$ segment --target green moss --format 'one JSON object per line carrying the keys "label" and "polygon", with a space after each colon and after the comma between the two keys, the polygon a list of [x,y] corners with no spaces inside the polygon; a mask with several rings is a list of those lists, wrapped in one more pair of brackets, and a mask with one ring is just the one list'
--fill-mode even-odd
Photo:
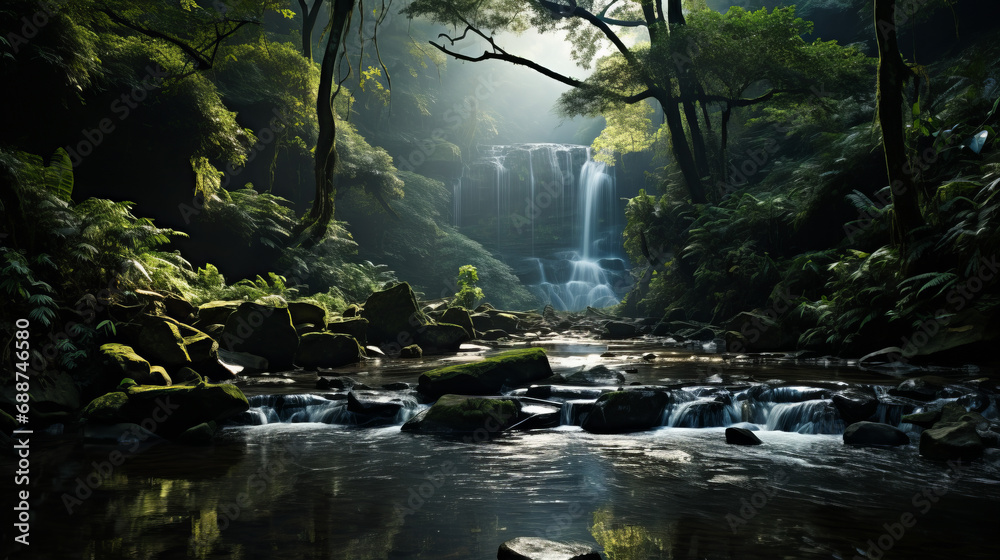
{"label": "green moss", "polygon": [[428,411],[423,421],[426,425],[438,428],[446,428],[450,431],[461,432],[472,432],[481,428],[499,431],[510,425],[517,417],[519,410],[518,404],[514,401],[509,399],[498,399],[472,398],[455,395],[444,395]]}
{"label": "green moss", "polygon": [[82,411],[81,416],[90,420],[102,422],[114,423],[126,421],[126,417],[125,408],[129,400],[127,395],[123,392],[116,391],[98,397],[86,405]]}
{"label": "green moss", "polygon": [[494,369],[499,365],[505,365],[541,359],[547,359],[544,349],[540,348],[528,348],[508,351],[494,356],[485,358],[479,362],[453,365],[426,372],[422,375],[433,381],[450,379],[462,374],[477,377]]}

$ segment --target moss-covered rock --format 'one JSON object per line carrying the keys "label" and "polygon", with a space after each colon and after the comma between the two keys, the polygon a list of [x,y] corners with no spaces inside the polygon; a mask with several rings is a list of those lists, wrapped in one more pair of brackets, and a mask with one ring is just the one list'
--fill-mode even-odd
{"label": "moss-covered rock", "polygon": [[430,319],[420,310],[414,293],[409,284],[403,282],[384,290],[373,293],[366,301],[361,315],[370,322],[367,331],[368,342],[375,344],[400,344],[404,341],[413,340],[418,331],[423,327],[431,324]]}
{"label": "moss-covered rock", "polygon": [[968,460],[980,457],[985,449],[984,443],[976,430],[975,424],[971,422],[938,422],[933,428],[923,431],[920,436],[919,449],[920,455],[929,459],[940,460],[950,460],[957,459]]}
{"label": "moss-covered rock", "polygon": [[248,401],[240,389],[232,384],[202,384],[191,386],[157,387],[135,386],[106,394],[91,401],[81,412],[81,416],[89,421],[108,424],[123,423],[137,424],[161,437],[173,439],[189,429],[203,423],[223,421],[249,409]]}
{"label": "moss-covered rock", "polygon": [[299,341],[299,337],[294,328],[289,311],[284,307],[277,307],[248,302],[243,302],[227,320],[222,340],[221,347],[229,351],[250,353],[265,358],[273,371],[292,368]]}
{"label": "moss-covered rock", "polygon": [[204,304],[198,307],[197,317],[198,317],[197,323],[200,325],[219,324],[225,324],[229,316],[244,302],[240,301],[212,301]]}
{"label": "moss-covered rock", "polygon": [[640,334],[636,326],[632,324],[619,321],[607,321],[603,326],[602,338],[609,339],[625,339],[635,337]]}
{"label": "moss-covered rock", "polygon": [[516,400],[480,398],[451,394],[441,396],[430,408],[414,417],[401,428],[405,431],[445,434],[454,434],[473,433],[481,430],[487,434],[499,433],[516,423],[521,407]]}
{"label": "moss-covered rock", "polygon": [[176,322],[167,318],[147,316],[141,321],[142,326],[138,339],[138,350],[152,362],[169,366],[181,366],[190,364],[192,360],[186,349],[184,339]]}
{"label": "moss-covered rock", "polygon": [[423,353],[422,348],[418,345],[414,344],[405,347],[400,350],[399,358],[409,359],[413,359],[422,357]]}
{"label": "moss-covered rock", "polygon": [[318,304],[309,302],[302,301],[300,302],[289,302],[288,307],[293,323],[293,324],[308,323],[316,325],[326,325],[326,309]]}
{"label": "moss-covered rock", "polygon": [[509,313],[497,313],[492,315],[492,319],[491,324],[493,329],[499,329],[511,333],[521,330],[520,322],[518,317]]}
{"label": "moss-covered rock", "polygon": [[163,301],[164,311],[166,315],[182,323],[191,324],[196,320],[197,308],[193,306],[190,302],[182,298],[172,294],[167,294]]}
{"label": "moss-covered rock", "polygon": [[166,370],[163,366],[151,366],[148,381],[142,381],[136,380],[137,384],[147,385],[168,386],[173,385],[173,380]]}
{"label": "moss-covered rock", "polygon": [[509,387],[527,384],[551,376],[552,372],[544,350],[540,348],[529,348],[509,351],[477,362],[454,365],[429,371],[421,375],[418,382],[420,392],[432,398],[447,394],[483,395],[496,394],[505,386]]}
{"label": "moss-covered rock", "polygon": [[100,364],[109,380],[118,380],[124,377],[132,378],[143,384],[154,384],[151,379],[151,365],[147,360],[137,354],[132,347],[117,343],[107,343],[99,347]]}
{"label": "moss-covered rock", "polygon": [[445,310],[438,322],[458,325],[464,328],[468,334],[470,339],[475,338],[476,334],[474,326],[472,322],[470,313],[466,308],[458,306],[459,307],[451,307]]}
{"label": "moss-covered rock", "polygon": [[326,330],[333,333],[345,334],[353,336],[360,344],[368,344],[367,331],[369,324],[369,320],[359,317],[336,320],[327,323]]}
{"label": "moss-covered rock", "polygon": [[441,323],[423,326],[416,334],[415,340],[424,350],[435,351],[455,351],[459,350],[461,343],[471,339],[466,329],[458,325]]}
{"label": "moss-covered rock", "polygon": [[664,409],[669,402],[669,396],[665,391],[642,390],[633,391],[617,391],[604,394],[596,402],[592,410],[582,424],[584,430],[595,433],[623,433],[646,430],[660,426]]}
{"label": "moss-covered rock", "polygon": [[295,357],[295,364],[305,368],[331,368],[359,362],[364,356],[363,350],[356,340],[350,335],[329,333],[310,333],[301,337]]}

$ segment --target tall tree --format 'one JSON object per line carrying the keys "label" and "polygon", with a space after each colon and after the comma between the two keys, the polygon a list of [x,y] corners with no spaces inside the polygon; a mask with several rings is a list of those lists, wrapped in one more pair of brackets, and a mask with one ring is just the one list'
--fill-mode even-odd
{"label": "tall tree", "polygon": [[903,60],[898,47],[896,28],[896,0],[874,0],[874,12],[879,58],[877,85],[878,113],[893,205],[893,226],[897,237],[903,244],[912,231],[924,223],[919,205],[916,181],[908,160],[902,109],[905,85],[915,75]]}
{"label": "tall tree", "polygon": [[312,52],[313,42],[312,35],[320,13],[323,2],[323,0],[313,0],[310,8],[308,0],[297,0],[301,10],[302,23],[301,36],[303,56],[310,61],[314,60]]}

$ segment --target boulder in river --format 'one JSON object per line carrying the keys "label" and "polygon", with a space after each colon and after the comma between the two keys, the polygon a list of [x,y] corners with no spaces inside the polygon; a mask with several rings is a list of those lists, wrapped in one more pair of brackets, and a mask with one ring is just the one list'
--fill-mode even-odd
{"label": "boulder in river", "polygon": [[309,333],[301,337],[295,356],[295,363],[301,367],[310,369],[319,368],[333,368],[361,361],[364,355],[362,348],[352,336],[344,334],[324,333]]}
{"label": "boulder in river", "polygon": [[419,376],[419,391],[432,399],[445,394],[486,395],[499,393],[502,388],[526,384],[552,376],[552,372],[544,350],[540,348],[528,348],[509,351],[475,362],[459,364],[429,371]]}
{"label": "boulder in river", "polygon": [[601,560],[601,556],[592,545],[580,542],[558,542],[535,537],[518,537],[505,542],[499,547],[497,556],[498,560]]}
{"label": "boulder in river", "polygon": [[879,402],[873,387],[858,387],[845,390],[833,395],[832,400],[845,424],[849,425],[858,422],[868,420],[877,412]]}
{"label": "boulder in river", "polygon": [[191,386],[157,387],[128,386],[95,399],[85,406],[80,416],[90,421],[108,424],[125,423],[137,424],[161,437],[172,439],[200,424],[214,421],[218,423],[249,409],[248,401],[240,389],[231,384],[202,384]]}
{"label": "boulder in river", "polygon": [[598,399],[582,424],[584,430],[595,433],[623,433],[647,430],[660,425],[664,409],[669,402],[670,397],[665,391],[651,390],[630,390],[606,393]]}
{"label": "boulder in river", "polygon": [[360,315],[369,321],[367,334],[369,342],[376,344],[396,344],[412,338],[420,327],[431,324],[430,318],[420,310],[414,293],[409,284],[403,282],[384,290],[375,292],[367,298]]}
{"label": "boulder in river", "polygon": [[940,392],[950,384],[949,380],[939,376],[922,376],[905,380],[899,384],[896,388],[889,391],[891,395],[903,397],[921,401],[932,401],[941,396]]}
{"label": "boulder in river", "polygon": [[909,437],[902,430],[890,425],[876,422],[860,421],[848,426],[843,435],[843,440],[845,444],[860,446],[891,446],[906,445],[910,443]]}
{"label": "boulder in river", "polygon": [[730,427],[725,430],[726,443],[736,445],[760,445],[762,442],[757,435],[748,429],[739,427]]}
{"label": "boulder in river", "polygon": [[411,344],[402,348],[398,357],[406,359],[413,359],[422,357],[423,351],[420,346],[415,344]]}
{"label": "boulder in river", "polygon": [[983,453],[985,446],[977,431],[974,422],[938,422],[935,426],[922,432],[920,438],[919,451],[920,455],[929,459],[940,460],[951,460],[958,459],[967,460],[980,457]]}
{"label": "boulder in river", "polygon": [[369,320],[359,317],[332,321],[326,325],[326,331],[341,334],[347,334],[353,336],[360,344],[367,344],[367,330],[369,326]]}
{"label": "boulder in river", "polygon": [[245,301],[226,320],[221,347],[227,351],[251,353],[266,359],[272,371],[292,369],[299,342],[299,337],[292,323],[290,314],[287,308],[264,305]]}
{"label": "boulder in river", "polygon": [[470,340],[470,336],[464,327],[457,325],[446,323],[433,324],[425,325],[416,330],[415,342],[425,351],[434,351],[443,352],[458,351],[462,342]]}
{"label": "boulder in river", "polygon": [[289,302],[288,307],[292,320],[294,324],[307,323],[318,325],[326,325],[326,309],[314,303],[306,302]]}
{"label": "boulder in river", "polygon": [[602,338],[609,339],[625,339],[639,336],[639,330],[632,324],[619,321],[609,321],[603,324]]}
{"label": "boulder in river", "polygon": [[471,339],[476,338],[476,332],[469,311],[463,307],[457,306],[446,309],[438,322],[458,325],[464,328]]}
{"label": "boulder in river", "polygon": [[519,402],[513,399],[495,398],[484,398],[450,394],[441,396],[429,409],[423,411],[403,425],[402,431],[443,434],[465,434],[481,432],[486,436],[504,431],[517,422],[520,410]]}

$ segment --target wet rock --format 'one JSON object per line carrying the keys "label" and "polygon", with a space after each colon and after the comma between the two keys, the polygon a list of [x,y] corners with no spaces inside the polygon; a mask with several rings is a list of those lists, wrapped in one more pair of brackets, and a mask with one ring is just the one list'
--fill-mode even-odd
{"label": "wet rock", "polygon": [[450,394],[441,396],[430,408],[420,413],[403,425],[402,431],[443,434],[459,434],[480,433],[487,437],[505,430],[517,422],[520,409],[519,403],[512,399],[484,398]]}
{"label": "wet rock", "polygon": [[902,416],[901,421],[905,423],[909,423],[925,429],[932,428],[934,424],[941,420],[941,410],[933,410],[931,411],[927,411],[904,415]]}
{"label": "wet rock", "polygon": [[361,316],[363,310],[360,305],[355,304],[351,304],[342,312],[342,317],[347,318],[357,317]]}
{"label": "wet rock", "polygon": [[188,301],[172,294],[168,294],[163,300],[164,310],[167,316],[182,323],[191,324],[196,320],[196,313],[199,310]]}
{"label": "wet rock", "polygon": [[327,323],[326,328],[327,332],[351,335],[362,344],[367,344],[367,330],[369,326],[369,322],[365,318],[355,317],[357,318],[338,319],[331,322]]}
{"label": "wet rock", "polygon": [[609,339],[624,339],[636,337],[640,334],[635,325],[619,321],[609,321],[603,324],[602,338]]}
{"label": "wet rock", "polygon": [[651,353],[645,353],[642,355],[642,359],[648,361],[652,361],[656,359],[656,355],[657,354],[649,352]]}
{"label": "wet rock", "polygon": [[470,339],[476,338],[475,329],[469,311],[463,307],[449,307],[443,314],[440,319],[440,323],[445,323],[458,325],[465,329]]}
{"label": "wet rock", "polygon": [[187,367],[183,367],[178,370],[175,373],[171,378],[173,384],[177,385],[184,384],[196,384],[205,380],[203,378],[198,372],[191,368]]}
{"label": "wet rock", "polygon": [[978,458],[982,455],[985,448],[984,443],[977,432],[974,424],[970,422],[939,422],[933,428],[923,431],[920,436],[919,451],[920,455],[929,459],[940,460],[950,460],[959,459],[966,460]]}
{"label": "wet rock", "polygon": [[471,321],[473,322],[474,328],[477,332],[483,333],[494,329],[492,316],[485,313],[475,313],[470,316]]}
{"label": "wet rock", "polygon": [[324,327],[311,323],[295,323],[294,326],[296,333],[300,336],[311,333],[322,332],[324,331]]}
{"label": "wet rock", "polygon": [[542,311],[542,315],[545,320],[551,324],[554,324],[558,322],[559,318],[555,310],[551,305],[547,304]]}
{"label": "wet rock", "polygon": [[364,416],[386,418],[394,418],[404,406],[399,402],[389,402],[370,400],[361,400],[356,397],[354,392],[352,391],[347,394],[347,410],[356,414]]}
{"label": "wet rock", "polygon": [[350,389],[355,386],[356,381],[349,377],[320,377],[317,383],[317,389],[326,390],[332,389],[337,390]]}
{"label": "wet rock", "polygon": [[498,313],[492,315],[492,320],[491,324],[493,329],[498,329],[503,330],[509,333],[517,332],[522,330],[518,317],[512,314],[506,313]]}
{"label": "wet rock", "polygon": [[333,368],[361,361],[364,355],[363,350],[355,339],[349,335],[329,333],[310,333],[301,337],[294,359],[295,363],[303,368],[312,369],[321,367],[326,368]]}
{"label": "wet rock", "polygon": [[246,352],[266,358],[272,371],[292,369],[300,338],[294,329],[288,309],[249,302],[244,302],[228,317],[220,346],[226,350],[236,352]]}
{"label": "wet rock", "polygon": [[618,355],[613,352],[605,352],[600,355],[600,357],[605,358],[612,358],[617,356]]}
{"label": "wet rock", "polygon": [[219,352],[219,359],[228,364],[241,368],[243,374],[250,374],[267,372],[269,368],[269,364],[266,358],[246,352],[236,352],[220,349]]}
{"label": "wet rock", "polygon": [[307,323],[315,325],[326,325],[326,309],[319,305],[307,302],[291,302],[287,304],[290,316],[294,324]]}
{"label": "wet rock", "polygon": [[491,329],[480,334],[479,339],[487,341],[494,341],[499,340],[503,338],[508,338],[510,335],[505,331],[498,329]]}
{"label": "wet rock", "polygon": [[504,542],[499,548],[497,556],[498,560],[601,560],[600,554],[589,544],[578,542],[559,542],[533,537],[520,537]]}
{"label": "wet rock", "polygon": [[420,310],[414,293],[409,284],[403,282],[381,291],[370,294],[360,315],[369,321],[368,332],[368,341],[377,344],[396,344],[400,340],[414,337],[419,328],[431,324],[430,318]]}
{"label": "wet rock", "polygon": [[219,429],[218,424],[213,421],[208,421],[189,428],[174,438],[175,441],[192,445],[200,445],[210,443]]}
{"label": "wet rock", "polygon": [[511,387],[550,377],[552,372],[544,350],[540,348],[530,348],[510,351],[476,362],[460,364],[437,369],[426,372],[419,377],[419,391],[428,397],[435,398],[445,394],[485,395],[498,393],[505,386]]}
{"label": "wet rock", "polygon": [[843,391],[832,396],[832,401],[845,423],[849,425],[858,422],[870,419],[877,411],[879,402],[873,387],[857,387]]}
{"label": "wet rock", "polygon": [[890,395],[908,398],[921,401],[930,401],[938,398],[940,393],[950,384],[949,380],[938,376],[923,376],[905,380],[898,387],[889,391]]}
{"label": "wet rock", "polygon": [[413,344],[402,348],[400,351],[399,357],[405,359],[413,359],[422,357],[423,351],[419,345]]}
{"label": "wet rock", "polygon": [[625,382],[625,377],[622,372],[614,370],[603,365],[596,365],[584,370],[579,371],[567,376],[564,376],[564,380],[568,383],[584,385],[616,385]]}
{"label": "wet rock", "polygon": [[220,324],[225,324],[229,316],[238,308],[242,301],[212,301],[204,304],[198,307],[197,315],[198,319],[197,322],[199,325]]}
{"label": "wet rock", "polygon": [[[192,360],[186,349],[185,342],[177,322],[169,318],[150,316],[145,316],[140,321],[141,327],[137,343],[138,351],[154,362],[168,366],[181,366],[191,364]],[[202,333],[203,336],[215,344],[214,340]]]}
{"label": "wet rock", "polygon": [[151,374],[151,364],[135,352],[132,347],[123,344],[113,343],[103,344],[99,349],[103,385],[106,385],[105,389],[109,388],[123,378],[130,378],[141,384],[161,384]]}
{"label": "wet rock", "polygon": [[702,342],[707,342],[711,341],[716,338],[716,333],[712,329],[707,327],[702,327],[704,328],[699,329],[693,333],[689,336],[692,339]]}
{"label": "wet rock", "polygon": [[434,324],[426,325],[417,330],[415,337],[416,343],[425,351],[449,352],[459,350],[462,343],[471,339],[466,329],[461,326],[447,323]]}
{"label": "wet rock", "polygon": [[140,424],[160,436],[171,440],[191,428],[207,422],[221,422],[249,409],[248,401],[240,389],[231,384],[200,384],[195,386],[151,387],[134,386],[104,395],[90,402],[81,412],[81,416],[89,421],[111,424],[120,423]]}
{"label": "wet rock", "polygon": [[860,446],[896,446],[909,444],[910,440],[906,433],[893,426],[876,422],[858,421],[848,426],[843,435],[843,440],[845,444]]}
{"label": "wet rock", "polygon": [[671,333],[670,324],[663,322],[659,322],[652,328],[651,334],[658,337],[669,336]]}
{"label": "wet rock", "polygon": [[730,427],[725,430],[726,443],[736,445],[760,445],[762,442],[753,432],[746,428],[734,427]]}
{"label": "wet rock", "polygon": [[646,430],[659,426],[664,409],[670,400],[668,394],[662,391],[640,390],[617,391],[604,394],[596,402],[593,409],[584,421],[582,426],[584,430],[594,433],[625,433]]}
{"label": "wet rock", "polygon": [[410,385],[405,382],[392,382],[394,383],[383,384],[382,389],[390,391],[405,391],[410,389]]}

